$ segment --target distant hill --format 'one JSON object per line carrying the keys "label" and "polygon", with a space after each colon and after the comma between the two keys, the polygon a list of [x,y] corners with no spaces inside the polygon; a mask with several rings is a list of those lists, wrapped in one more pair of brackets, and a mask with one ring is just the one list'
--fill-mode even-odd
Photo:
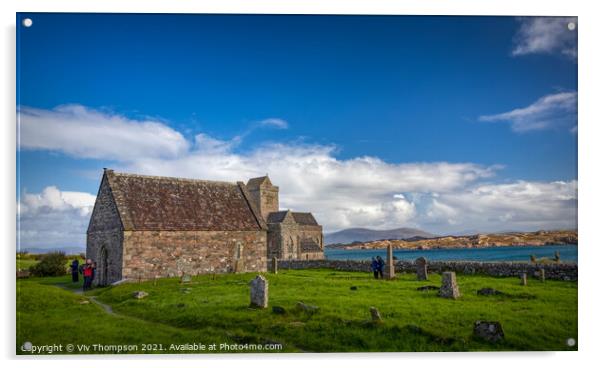
{"label": "distant hill", "polygon": [[16,250],[21,251],[27,252],[31,254],[43,254],[57,251],[61,251],[68,255],[74,254],[85,253],[86,251],[85,247],[62,247],[44,248],[30,247],[27,247]]}
{"label": "distant hill", "polygon": [[337,232],[329,233],[324,235],[324,241],[326,245],[331,244],[346,244],[354,242],[363,242],[388,239],[432,238],[438,236],[418,229],[412,228],[400,228],[388,230],[377,230],[362,228],[349,228]]}

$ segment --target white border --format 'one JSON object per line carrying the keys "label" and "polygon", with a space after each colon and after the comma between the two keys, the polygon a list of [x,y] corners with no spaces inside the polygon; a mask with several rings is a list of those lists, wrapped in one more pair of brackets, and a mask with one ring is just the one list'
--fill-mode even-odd
{"label": "white border", "polygon": [[599,210],[600,206],[602,143],[600,116],[597,112],[601,97],[597,90],[602,84],[601,72],[602,62],[600,47],[602,15],[595,7],[596,1],[566,0],[527,1],[523,0],[412,0],[406,1],[382,0],[291,0],[287,1],[265,0],[214,0],[208,1],[176,0],[106,0],[102,1],[36,0],[2,0],[0,15],[3,27],[1,60],[4,85],[0,92],[0,102],[3,114],[1,159],[2,177],[0,184],[3,207],[0,222],[3,245],[2,272],[3,294],[0,345],[5,366],[30,367],[36,365],[51,367],[80,366],[93,367],[110,365],[114,357],[80,359],[76,358],[32,359],[15,358],[15,288],[14,284],[15,196],[15,12],[127,12],[150,13],[278,13],[301,14],[410,14],[463,15],[570,15],[579,17],[579,230],[581,248],[579,254],[580,277],[579,284],[579,352],[553,353],[445,353],[345,354],[325,354],[317,355],[283,354],[265,357],[253,355],[127,357],[116,364],[147,368],[172,366],[195,367],[206,365],[223,367],[233,365],[249,367],[281,366],[302,367],[312,364],[357,367],[392,365],[399,367],[407,365],[458,367],[480,366],[497,367],[536,365],[571,367],[587,366],[599,359],[596,354],[602,328],[600,321],[601,306],[599,264],[602,260]]}

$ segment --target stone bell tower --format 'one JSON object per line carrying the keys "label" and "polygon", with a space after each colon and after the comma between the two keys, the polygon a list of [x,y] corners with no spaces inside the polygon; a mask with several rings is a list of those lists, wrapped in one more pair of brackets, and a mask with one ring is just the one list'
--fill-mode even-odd
{"label": "stone bell tower", "polygon": [[260,212],[264,220],[267,220],[268,215],[273,212],[277,212],[279,209],[279,187],[272,185],[272,184],[268,176],[266,176],[250,179],[246,185],[247,188],[256,207]]}

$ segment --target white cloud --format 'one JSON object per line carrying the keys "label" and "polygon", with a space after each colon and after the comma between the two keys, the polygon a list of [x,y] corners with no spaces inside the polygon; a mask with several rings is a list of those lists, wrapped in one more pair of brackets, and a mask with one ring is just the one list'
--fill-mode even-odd
{"label": "white cloud", "polygon": [[119,115],[105,113],[79,105],[64,105],[51,110],[38,109],[29,107],[21,107],[19,111],[20,133],[20,147],[27,149],[54,150],[84,158],[129,160],[144,156],[149,157],[175,157],[187,151],[190,145],[181,134],[163,123],[158,121],[148,120],[141,121],[129,119]]}
{"label": "white cloud", "polygon": [[577,228],[577,180],[572,181],[538,182],[518,181],[506,184],[484,184],[476,185],[461,191],[447,193],[433,200],[426,211],[425,223],[430,221],[433,226],[440,225],[442,229],[448,229],[452,232],[461,228],[476,228],[483,231],[518,230],[528,230],[562,228]]}
{"label": "white cloud", "polygon": [[271,127],[279,129],[287,129],[288,127],[288,122],[282,119],[276,118],[270,118],[262,120],[259,123],[260,126],[267,127]]}
{"label": "white cloud", "polygon": [[577,92],[561,92],[542,97],[527,107],[519,108],[503,113],[492,115],[484,115],[479,117],[479,120],[485,122],[494,122],[503,121],[511,123],[512,130],[519,132],[523,132],[548,129],[565,128],[571,131],[576,127],[577,121]]}
{"label": "white cloud", "polygon": [[95,200],[95,195],[82,192],[61,191],[54,186],[48,186],[41,193],[35,194],[25,193],[21,195],[21,200],[17,205],[19,220],[19,229],[20,243],[22,247],[40,247],[47,248],[51,247],[80,246],[84,245],[86,231]]}
{"label": "white cloud", "polygon": [[577,23],[577,18],[567,17],[528,17],[524,18],[519,18],[520,26],[514,41],[514,47],[512,53],[514,56],[541,53],[560,53],[573,59],[577,59],[577,33],[576,29],[570,30],[568,24],[573,23],[576,27]]}
{"label": "white cloud", "polygon": [[[389,163],[370,156],[341,159],[336,157],[337,146],[296,143],[285,144],[263,144],[243,153],[238,150],[242,138],[238,136],[230,140],[220,140],[205,134],[197,134],[193,142],[180,145],[187,148],[175,155],[132,155],[116,145],[109,145],[97,153],[103,157],[117,160],[116,170],[144,174],[232,181],[245,181],[251,177],[269,174],[273,182],[280,187],[280,207],[300,211],[312,211],[327,232],[349,227],[369,227],[383,229],[405,226],[421,227],[437,233],[445,233],[468,229],[491,231],[508,229],[527,230],[562,227],[576,227],[576,181],[544,183],[520,181],[503,184],[490,184],[501,166],[486,166],[470,163],[429,162],[407,163]],[[38,194],[24,194],[19,205],[21,216],[21,241],[26,246],[85,244],[85,233],[94,200],[92,193],[62,192],[53,186]],[[79,157],[77,152],[89,150],[88,141],[83,139],[79,148],[74,145],[69,151],[59,147],[51,148]],[[106,120],[125,120],[119,116],[107,115]],[[131,127],[125,123],[120,127],[129,133]],[[534,113],[539,107],[521,109]],[[169,144],[169,138],[157,145]],[[109,122],[97,122],[106,127]]]}
{"label": "white cloud", "polygon": [[[281,207],[301,211],[313,211],[327,229],[332,230],[352,226],[365,226],[381,228],[400,226],[413,218],[416,211],[413,204],[400,194],[410,192],[452,191],[460,189],[477,180],[492,177],[498,168],[466,163],[449,163],[445,162],[392,164],[373,157],[364,157],[342,160],[334,157],[335,146],[270,144],[262,146],[246,154],[239,154],[232,151],[191,151],[189,155],[175,159],[161,159],[143,158],[117,169],[153,175],[180,176],[230,181],[245,180],[254,176],[269,174],[273,182],[280,186]],[[220,147],[229,146],[226,141]]]}

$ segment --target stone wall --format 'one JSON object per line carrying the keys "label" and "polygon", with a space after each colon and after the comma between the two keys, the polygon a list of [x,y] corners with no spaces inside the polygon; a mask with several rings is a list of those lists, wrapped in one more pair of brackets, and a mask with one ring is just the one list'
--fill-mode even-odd
{"label": "stone wall", "polygon": [[[566,263],[554,264],[536,264],[504,262],[472,262],[450,261],[428,261],[428,272],[440,273],[446,271],[453,271],[459,274],[481,274],[499,277],[518,277],[521,273],[526,272],[529,277],[536,277],[539,270],[543,268],[545,272],[546,279],[573,281],[577,281],[578,277],[578,268],[577,264]],[[310,269],[325,268],[346,271],[370,272],[370,261],[334,260],[282,260],[278,262],[279,269]],[[415,273],[416,267],[413,261],[396,261],[395,266],[396,273]]]}
{"label": "stone wall", "polygon": [[267,268],[266,230],[256,231],[124,231],[123,279],[151,279],[155,277],[173,277],[185,274],[193,275],[211,273],[248,272],[265,272]]}
{"label": "stone wall", "polygon": [[97,263],[96,276],[93,282],[97,285],[109,284],[122,279],[121,269],[122,263],[122,246],[123,238],[121,221],[109,186],[106,175],[103,176],[91,218],[87,233],[86,257],[91,259]]}

